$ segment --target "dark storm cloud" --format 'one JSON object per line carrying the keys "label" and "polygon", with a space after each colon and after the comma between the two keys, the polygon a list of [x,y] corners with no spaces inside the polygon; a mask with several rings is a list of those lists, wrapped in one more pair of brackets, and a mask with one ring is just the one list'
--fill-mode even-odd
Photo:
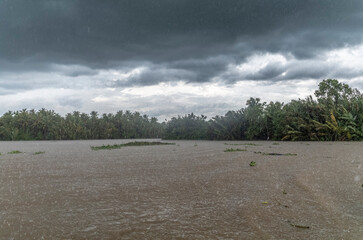
{"label": "dark storm cloud", "polygon": [[248,74],[244,77],[247,79],[254,80],[268,80],[273,79],[279,76],[285,72],[286,70],[287,69],[280,64],[272,64],[270,63],[263,68],[258,71],[254,74]]}
{"label": "dark storm cloud", "polygon": [[[232,60],[227,57],[212,57],[214,58],[202,59],[191,59],[175,61],[170,63],[159,64],[139,63],[139,66],[144,66],[139,74],[132,74],[127,78],[114,81],[112,86],[128,86],[133,85],[138,86],[153,85],[161,82],[176,81],[195,82],[202,83],[210,80],[210,79],[226,70],[226,64]],[[133,63],[128,63],[137,68],[137,64]],[[132,68],[127,69],[122,69],[126,72],[132,70]]]}
{"label": "dark storm cloud", "polygon": [[189,81],[196,82],[205,82],[226,70],[226,65],[234,60],[232,56],[217,56],[213,57],[202,59],[189,59],[176,61],[170,64],[169,63],[169,67],[186,70],[192,73],[194,73],[193,77],[189,78]]}
{"label": "dark storm cloud", "polygon": [[[362,43],[363,1],[357,0],[252,0],[180,0],[176,1],[164,0],[107,0],[103,1],[93,0],[0,0],[0,62],[5,62],[0,67],[0,71],[21,71],[22,68],[43,71],[52,71],[54,64],[86,66],[82,69],[59,69],[65,76],[95,75],[97,71],[90,69],[124,68],[134,64],[148,62],[153,66],[139,75],[131,77],[124,81],[117,81],[115,85],[149,85],[164,81],[182,80],[188,82],[206,82],[225,71],[228,65],[235,62],[243,63],[248,56],[258,52],[290,54],[299,59],[313,59],[326,50]],[[277,79],[284,70],[279,64],[268,66],[250,78],[255,80]],[[314,77],[321,77],[325,75],[317,70],[308,74]]]}
{"label": "dark storm cloud", "polygon": [[48,70],[53,72],[60,73],[65,76],[73,77],[86,76],[93,76],[97,74],[98,72],[98,70],[89,68],[89,67],[77,65],[55,65],[53,64],[48,66]]}
{"label": "dark storm cloud", "polygon": [[140,73],[132,74],[128,77],[124,79],[119,79],[111,82],[110,87],[125,87],[133,85],[134,86],[147,86],[157,84],[161,82],[176,81],[185,81],[188,79],[195,78],[193,72],[189,72],[184,70],[174,69],[155,67],[148,67],[141,70]]}

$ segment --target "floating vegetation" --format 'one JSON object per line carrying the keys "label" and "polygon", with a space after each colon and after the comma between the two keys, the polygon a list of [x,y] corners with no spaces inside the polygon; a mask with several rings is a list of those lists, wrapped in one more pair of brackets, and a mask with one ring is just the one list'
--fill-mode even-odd
{"label": "floating vegetation", "polygon": [[140,142],[134,141],[136,142],[131,142],[123,144],[106,145],[98,146],[91,146],[91,149],[96,151],[99,150],[106,150],[119,149],[123,147],[136,146],[146,146],[163,145],[175,145],[175,143],[171,143],[155,142]]}
{"label": "floating vegetation", "polygon": [[310,227],[311,226],[306,226],[302,225],[294,224],[290,221],[288,221],[289,224],[294,227],[304,229],[309,229]]}
{"label": "floating vegetation", "polygon": [[275,143],[277,142],[273,143],[271,144],[273,145],[280,145],[280,143]]}
{"label": "floating vegetation", "polygon": [[251,161],[249,165],[249,166],[254,167],[252,166],[256,166],[256,162],[252,161]]}
{"label": "floating vegetation", "polygon": [[237,144],[225,143],[225,145],[229,145],[238,146],[238,145],[243,146],[261,146],[253,143],[245,143]]}
{"label": "floating vegetation", "polygon": [[297,154],[293,153],[288,153],[284,154],[280,153],[273,153],[259,152],[255,152],[253,153],[265,155],[278,156],[297,156]]}
{"label": "floating vegetation", "polygon": [[252,143],[245,143],[240,145],[253,146],[260,146],[260,145]]}
{"label": "floating vegetation", "polygon": [[275,199],[279,206],[282,206],[286,208],[289,208],[289,206],[287,205],[280,204],[282,203],[275,197]]}
{"label": "floating vegetation", "polygon": [[8,152],[8,154],[18,154],[23,153],[17,150],[13,150],[13,151]]}
{"label": "floating vegetation", "polygon": [[229,149],[225,149],[224,152],[233,152],[244,151],[248,151],[246,149],[242,149],[236,148],[237,149],[231,148],[227,148]]}
{"label": "floating vegetation", "polygon": [[34,155],[44,154],[46,152],[42,151],[38,151],[40,152],[35,152]]}

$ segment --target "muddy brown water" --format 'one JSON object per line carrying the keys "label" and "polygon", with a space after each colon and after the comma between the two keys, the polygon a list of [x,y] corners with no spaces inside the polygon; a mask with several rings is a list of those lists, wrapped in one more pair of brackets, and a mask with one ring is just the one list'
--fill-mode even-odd
{"label": "muddy brown water", "polygon": [[[125,143],[132,140],[97,140],[93,141],[56,141],[0,142],[0,235],[0,239],[348,239],[363,240],[363,142],[234,142],[212,141],[170,141],[176,145],[129,147],[113,150],[91,151],[90,146]],[[273,153],[293,153],[297,156],[264,155],[256,152]],[[227,148],[241,148],[247,151],[233,152],[223,152]],[[232,144],[252,143],[256,145],[225,145]],[[250,161],[256,161],[256,167],[249,166]],[[16,149],[23,153],[8,154]]]}

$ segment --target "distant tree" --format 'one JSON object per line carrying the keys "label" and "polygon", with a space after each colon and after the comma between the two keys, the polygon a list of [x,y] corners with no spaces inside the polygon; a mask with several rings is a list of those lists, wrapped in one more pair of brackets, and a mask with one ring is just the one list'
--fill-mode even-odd
{"label": "distant tree", "polygon": [[340,104],[344,105],[345,104],[349,101],[361,95],[359,91],[356,89],[352,89],[348,84],[342,83],[335,79],[326,79],[319,83],[319,88],[315,91],[315,95],[318,99],[319,103],[326,105],[331,108],[335,108],[339,106]]}
{"label": "distant tree", "polygon": [[268,139],[273,140],[280,140],[284,137],[285,125],[285,113],[283,110],[284,104],[279,102],[271,102],[265,107],[266,125],[266,134]]}
{"label": "distant tree", "polygon": [[209,121],[208,132],[208,138],[214,140],[239,140],[243,139],[243,133],[244,135],[243,126],[244,121],[243,117],[242,110],[237,110],[239,111],[229,111],[224,115],[226,116],[218,116],[214,117]]}
{"label": "distant tree", "polygon": [[201,116],[197,116],[192,113],[184,116],[173,117],[170,121],[167,122],[163,138],[168,139],[207,139],[208,124],[206,121],[206,116],[202,115]]}
{"label": "distant tree", "polygon": [[266,103],[265,102],[261,103],[259,98],[250,98],[246,103],[247,107],[242,111],[244,116],[246,127],[245,135],[248,140],[258,139],[262,139],[266,140],[268,136],[267,137],[267,133],[266,128],[267,128],[266,117],[264,109],[266,105]]}

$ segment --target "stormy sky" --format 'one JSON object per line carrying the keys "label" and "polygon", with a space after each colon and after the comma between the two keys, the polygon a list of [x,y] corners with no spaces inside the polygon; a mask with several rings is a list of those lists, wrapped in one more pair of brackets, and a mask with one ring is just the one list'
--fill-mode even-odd
{"label": "stormy sky", "polygon": [[322,79],[334,78],[363,90],[363,1],[357,0],[116,0],[0,0],[0,114],[13,110],[47,108],[62,114],[74,111],[108,113],[127,109],[163,119],[192,112],[209,116],[224,115],[227,111],[241,109],[249,97],[259,97],[264,101],[279,101],[286,102],[312,94]]}

